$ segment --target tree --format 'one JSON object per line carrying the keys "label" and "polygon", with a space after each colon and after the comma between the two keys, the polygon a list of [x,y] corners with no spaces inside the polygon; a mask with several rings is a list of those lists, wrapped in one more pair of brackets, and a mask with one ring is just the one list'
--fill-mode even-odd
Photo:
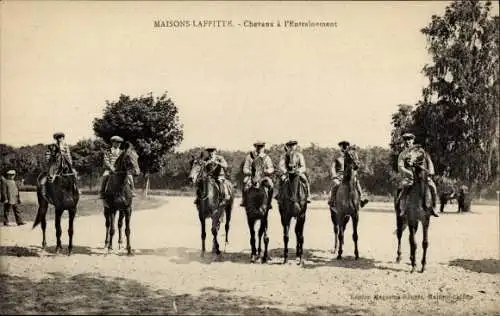
{"label": "tree", "polygon": [[103,117],[94,119],[93,128],[96,135],[107,142],[114,135],[120,136],[134,145],[139,155],[139,163],[141,171],[146,179],[144,189],[146,196],[149,186],[149,175],[160,171],[163,164],[163,157],[181,143],[183,139],[183,126],[180,122],[178,116],[178,109],[172,100],[167,95],[167,92],[155,99],[152,94],[136,98],[132,98],[122,94],[116,102],[112,102],[106,101],[106,106]]}
{"label": "tree", "polygon": [[[423,91],[423,99],[415,114],[415,123],[422,136],[424,142],[437,157],[446,157],[454,166],[451,172],[471,183],[480,183],[492,181],[498,174],[498,168],[493,168],[493,160],[498,159],[499,89],[498,73],[499,69],[499,18],[490,16],[491,2],[481,2],[476,0],[456,1],[447,7],[443,17],[433,16],[429,25],[420,31],[427,37],[428,51],[432,57],[432,63],[424,67],[424,74],[429,78],[429,84]],[[444,160],[440,167],[445,167]]]}
{"label": "tree", "polygon": [[77,171],[80,177],[86,179],[90,189],[92,190],[103,170],[103,154],[107,144],[102,139],[85,139],[77,142],[75,145],[71,146],[71,150],[73,161],[73,166]]}

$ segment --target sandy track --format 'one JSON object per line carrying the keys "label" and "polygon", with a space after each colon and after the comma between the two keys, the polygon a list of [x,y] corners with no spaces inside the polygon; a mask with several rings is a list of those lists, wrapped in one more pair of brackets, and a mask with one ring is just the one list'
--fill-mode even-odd
{"label": "sandy track", "polygon": [[[399,264],[394,263],[397,238],[393,235],[395,219],[390,204],[374,203],[362,211],[359,228],[360,261],[353,261],[352,228],[348,226],[343,261],[336,261],[331,253],[333,242],[332,227],[325,202],[314,202],[309,207],[305,229],[305,264],[301,268],[292,263],[281,266],[282,246],[282,231],[276,204],[270,214],[270,245],[272,260],[266,265],[249,263],[249,236],[244,210],[235,204],[229,237],[230,242],[222,259],[216,262],[210,254],[204,259],[200,258],[200,227],[191,198],[170,197],[157,209],[133,213],[132,221],[132,244],[135,254],[131,257],[125,256],[122,250],[109,255],[102,249],[104,237],[104,217],[100,215],[76,218],[73,256],[54,255],[55,233],[53,220],[49,222],[47,233],[49,249],[45,252],[40,251],[41,237],[40,229],[31,230],[31,223],[23,227],[0,227],[1,295],[1,313],[114,313],[209,314],[330,315],[337,312],[344,315],[385,314],[489,314],[500,311],[500,282],[498,207],[473,206],[474,214],[444,214],[431,222],[427,272],[410,274],[408,234],[403,237],[403,261]],[[67,221],[65,215],[63,223],[63,247],[67,245]],[[419,229],[417,257],[421,258],[421,231]],[[290,252],[294,255],[295,237],[292,231]],[[211,233],[207,236],[207,248],[211,249]],[[225,233],[221,232],[218,239],[221,243]]]}

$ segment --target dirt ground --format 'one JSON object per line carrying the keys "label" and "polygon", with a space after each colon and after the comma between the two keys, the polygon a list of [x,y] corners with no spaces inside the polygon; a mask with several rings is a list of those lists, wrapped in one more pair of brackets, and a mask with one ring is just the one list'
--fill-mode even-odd
{"label": "dirt ground", "polygon": [[[309,206],[305,228],[305,264],[298,267],[293,260],[287,265],[280,264],[283,250],[282,231],[276,204],[271,211],[269,228],[271,261],[267,264],[251,264],[248,228],[244,211],[235,200],[228,245],[221,259],[216,261],[210,253],[204,258],[200,257],[200,226],[191,197],[157,197],[165,203],[158,208],[134,213],[132,219],[132,238],[133,256],[126,256],[123,250],[116,250],[110,254],[102,249],[105,235],[103,214],[76,218],[75,224],[74,252],[72,256],[65,255],[67,243],[67,216],[63,218],[63,254],[54,255],[55,237],[54,222],[50,221],[47,228],[48,250],[41,251],[41,228],[31,229],[31,222],[24,226],[0,227],[1,292],[0,313],[134,314],[201,314],[266,315],[391,315],[421,314],[428,315],[498,315],[500,310],[499,213],[497,206],[472,206],[472,213],[455,214],[455,205],[447,207],[447,212],[431,222],[430,229],[427,271],[410,274],[408,232],[403,235],[403,261],[398,264],[394,263],[396,252],[395,219],[391,204],[371,203],[360,214],[359,235],[360,261],[353,258],[352,226],[348,226],[343,261],[336,260],[331,252],[333,245],[332,224],[324,201],[315,201]],[[290,251],[293,259],[296,237],[291,229]],[[419,230],[417,255],[420,268],[421,253],[421,230]],[[211,249],[210,220],[208,227],[207,249]],[[218,241],[223,241],[224,234],[221,230]]]}

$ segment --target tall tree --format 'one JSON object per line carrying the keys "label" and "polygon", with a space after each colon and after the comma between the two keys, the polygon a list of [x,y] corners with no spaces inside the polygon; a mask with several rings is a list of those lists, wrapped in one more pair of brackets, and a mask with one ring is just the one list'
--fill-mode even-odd
{"label": "tall tree", "polygon": [[144,175],[146,180],[144,189],[146,196],[149,186],[149,175],[157,172],[162,168],[164,155],[170,152],[183,141],[183,126],[179,120],[177,107],[165,92],[161,97],[154,98],[152,94],[135,98],[130,97],[122,94],[117,101],[111,102],[107,101],[103,117],[94,119],[93,129],[96,135],[107,141],[114,135],[118,135],[131,142],[136,148],[139,155],[139,162],[141,171]]}
{"label": "tall tree", "polygon": [[77,142],[75,145],[71,146],[71,150],[73,161],[73,165],[80,177],[85,179],[91,190],[96,183],[103,170],[103,154],[107,144],[102,139],[84,139]]}

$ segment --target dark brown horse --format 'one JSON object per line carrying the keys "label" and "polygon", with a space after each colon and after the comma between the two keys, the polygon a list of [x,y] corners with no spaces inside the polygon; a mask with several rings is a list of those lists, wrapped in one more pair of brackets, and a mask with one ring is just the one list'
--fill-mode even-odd
{"label": "dark brown horse", "polygon": [[[263,264],[269,259],[268,252],[269,237],[267,233],[268,227],[268,215],[270,207],[270,198],[273,194],[273,189],[269,190],[262,182],[264,175],[264,160],[260,157],[256,157],[253,162],[253,173],[251,181],[251,186],[246,193],[247,198],[245,207],[250,234],[251,256],[251,263],[255,262],[260,257],[262,249],[261,246],[262,236],[264,240],[264,251],[263,256],[261,259]],[[257,221],[260,221],[260,225],[258,233],[258,248],[256,248],[255,229],[255,225]]]}
{"label": "dark brown horse", "polygon": [[225,244],[228,244],[228,236],[230,225],[231,216],[234,199],[232,191],[229,192],[230,196],[229,199],[225,200],[216,181],[212,176],[217,168],[214,163],[208,163],[200,157],[198,158],[193,158],[191,162],[191,170],[188,178],[196,187],[198,216],[201,224],[201,235],[202,245],[201,256],[203,257],[205,253],[206,226],[205,222],[207,218],[212,218],[212,224],[213,243],[212,252],[219,256],[221,253],[217,237],[220,225],[226,215],[225,232]]}
{"label": "dark brown horse", "polygon": [[292,218],[296,218],[295,231],[297,243],[296,248],[296,260],[298,265],[302,264],[304,238],[303,234],[307,208],[307,201],[306,197],[307,189],[305,183],[302,182],[299,175],[296,170],[297,162],[297,158],[293,150],[286,153],[285,159],[287,168],[287,178],[285,182],[281,184],[278,200],[280,216],[283,229],[284,251],[284,259],[283,263],[286,263],[288,259],[288,247],[290,223]]}
{"label": "dark brown horse", "polygon": [[[42,246],[43,250],[46,246],[46,215],[50,203],[55,206],[55,223],[57,243],[56,248],[56,254],[62,250],[61,237],[62,233],[61,224],[61,217],[65,209],[69,214],[68,236],[69,234],[68,255],[72,254],[73,244],[74,221],[77,211],[77,207],[80,196],[76,176],[62,157],[59,157],[60,167],[54,176],[53,181],[47,180],[47,173],[42,173],[38,178],[37,192],[38,208],[37,214],[33,226],[34,229],[40,223],[43,235]],[[45,185],[46,190],[42,190],[42,185]],[[45,184],[40,183],[45,182]]]}
{"label": "dark brown horse", "polygon": [[129,175],[135,176],[139,175],[140,171],[138,161],[138,157],[131,143],[127,142],[122,153],[115,162],[115,171],[110,174],[104,193],[104,211],[106,230],[105,246],[110,252],[113,248],[112,243],[115,231],[115,223],[116,212],[119,211],[118,231],[119,229],[119,246],[121,243],[121,230],[122,220],[125,219],[125,233],[127,241],[127,251],[129,255],[132,254],[130,238],[130,223],[132,212],[132,207],[133,195],[131,183],[129,183]]}
{"label": "dark brown horse", "polygon": [[335,243],[334,251],[338,249],[337,259],[342,259],[345,230],[350,217],[352,220],[354,248],[355,260],[359,259],[358,240],[358,227],[360,203],[360,197],[356,183],[356,175],[359,164],[359,159],[355,149],[352,147],[346,150],[344,157],[344,169],[343,178],[336,193],[336,207],[330,207],[331,217],[333,223]]}
{"label": "dark brown horse", "polygon": [[418,229],[418,223],[421,222],[423,227],[423,239],[422,244],[423,254],[421,263],[422,267],[421,272],[424,272],[426,263],[426,256],[428,245],[428,232],[430,221],[430,214],[427,210],[432,206],[432,198],[430,190],[428,186],[428,174],[427,167],[425,166],[423,157],[425,153],[417,148],[412,153],[409,165],[413,172],[413,183],[409,188],[406,193],[401,199],[400,205],[403,215],[396,209],[397,223],[397,231],[398,245],[396,262],[400,262],[401,258],[401,237],[407,225],[409,229],[410,257],[412,267],[411,272],[415,272],[416,262],[416,251],[417,245],[415,239],[415,235]]}

